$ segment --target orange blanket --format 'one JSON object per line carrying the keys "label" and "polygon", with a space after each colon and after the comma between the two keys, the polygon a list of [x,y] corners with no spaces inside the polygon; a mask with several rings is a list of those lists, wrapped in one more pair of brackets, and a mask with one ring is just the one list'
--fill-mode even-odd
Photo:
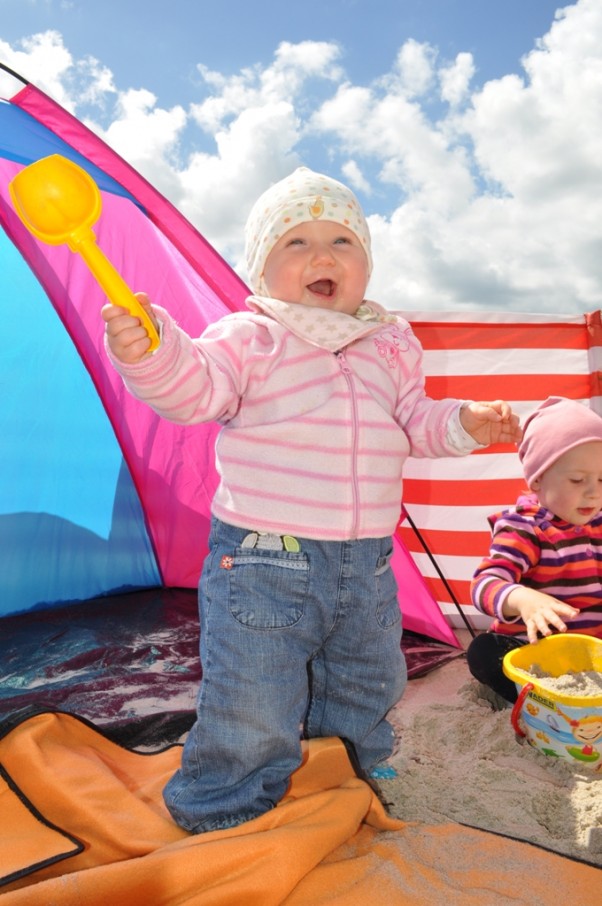
{"label": "orange blanket", "polygon": [[389,906],[411,902],[415,906],[482,906],[524,903],[534,906],[560,902],[585,903],[598,901],[602,883],[600,870],[524,844],[458,825],[426,826],[389,819],[370,787],[356,776],[339,739],[314,740],[307,745],[304,763],[292,778],[287,797],[272,811],[239,827],[192,837],[173,824],[162,802],[161,789],[180,761],[180,746],[150,754],[129,751],[107,740],[91,724],[62,713],[43,713],[23,722],[0,739],[0,906],[222,906]]}

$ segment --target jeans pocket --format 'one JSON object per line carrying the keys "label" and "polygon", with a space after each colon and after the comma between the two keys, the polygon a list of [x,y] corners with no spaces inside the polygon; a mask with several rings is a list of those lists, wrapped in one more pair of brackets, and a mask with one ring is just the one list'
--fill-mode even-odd
{"label": "jeans pocket", "polygon": [[290,627],[302,619],[309,581],[309,565],[306,554],[254,549],[246,553],[239,549],[235,555],[229,575],[229,608],[232,615],[242,625],[255,629],[276,629]]}
{"label": "jeans pocket", "polygon": [[376,618],[378,623],[382,628],[387,629],[398,623],[400,619],[400,610],[397,583],[391,565],[392,551],[384,557],[379,557],[377,563],[374,575],[375,579],[377,604],[376,611]]}

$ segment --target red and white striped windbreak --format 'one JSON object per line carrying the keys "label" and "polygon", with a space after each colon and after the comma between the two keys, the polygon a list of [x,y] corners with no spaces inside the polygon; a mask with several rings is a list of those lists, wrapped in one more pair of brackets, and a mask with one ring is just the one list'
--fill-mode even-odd
{"label": "red and white striped windbreak", "polygon": [[[602,415],[601,377],[602,357],[602,325],[600,311],[572,316],[482,312],[404,313],[423,345],[428,394],[436,398],[453,397],[480,400],[507,399],[523,420],[545,398],[553,394],[586,401]],[[465,621],[458,612],[456,601],[470,625],[478,629],[486,627],[489,621],[470,605],[469,582],[479,561],[488,551],[490,535],[487,516],[513,503],[525,486],[515,446],[497,445],[464,457],[433,460],[408,459],[405,470],[403,502],[407,515],[398,528],[398,538],[405,543],[436,601],[452,626],[462,626]]]}

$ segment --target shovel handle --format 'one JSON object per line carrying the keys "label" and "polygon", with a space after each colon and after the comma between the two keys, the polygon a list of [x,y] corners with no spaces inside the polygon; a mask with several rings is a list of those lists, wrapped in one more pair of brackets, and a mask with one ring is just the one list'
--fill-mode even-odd
{"label": "shovel handle", "polygon": [[93,239],[89,238],[84,240],[73,246],[73,250],[79,253],[85,262],[110,301],[115,305],[125,308],[130,314],[139,319],[141,324],[146,330],[151,341],[149,351],[156,349],[159,344],[159,337],[156,329],[150,317],[118,272]]}

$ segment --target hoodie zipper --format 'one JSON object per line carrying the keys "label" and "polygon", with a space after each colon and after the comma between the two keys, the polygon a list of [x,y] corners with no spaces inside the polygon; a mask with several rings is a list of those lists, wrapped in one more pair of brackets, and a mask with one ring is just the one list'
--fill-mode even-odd
{"label": "hoodie zipper", "polygon": [[359,528],[359,487],[357,469],[358,435],[358,411],[356,391],[353,379],[353,373],[342,350],[335,353],[341,371],[347,383],[351,400],[352,410],[352,441],[351,464],[351,471],[353,502],[353,510],[351,539],[356,540]]}

